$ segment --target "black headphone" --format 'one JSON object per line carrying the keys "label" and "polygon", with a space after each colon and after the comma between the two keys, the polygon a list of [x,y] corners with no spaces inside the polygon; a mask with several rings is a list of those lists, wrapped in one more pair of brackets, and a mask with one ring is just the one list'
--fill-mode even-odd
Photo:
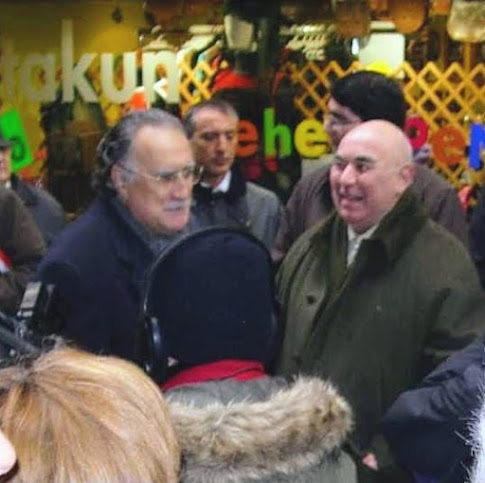
{"label": "black headphone", "polygon": [[[267,350],[269,364],[272,360],[280,335],[277,305],[275,300],[273,264],[270,254],[265,245],[249,232],[231,228],[213,227],[192,233],[181,238],[161,253],[150,266],[146,273],[143,294],[142,312],[138,329],[136,345],[136,356],[138,362],[148,375],[158,383],[165,381],[170,373],[171,362],[168,336],[163,322],[157,313],[157,307],[163,294],[159,288],[167,263],[174,260],[178,257],[182,257],[193,249],[208,241],[218,242],[218,236],[221,240],[229,238],[244,243],[260,252],[258,256],[262,254],[267,266],[262,266],[260,270],[268,270],[265,274],[270,283],[269,292],[272,298],[271,302],[272,312],[270,334]],[[169,304],[170,300],[164,300],[162,304]],[[190,298],[190,292],[185,295]]]}

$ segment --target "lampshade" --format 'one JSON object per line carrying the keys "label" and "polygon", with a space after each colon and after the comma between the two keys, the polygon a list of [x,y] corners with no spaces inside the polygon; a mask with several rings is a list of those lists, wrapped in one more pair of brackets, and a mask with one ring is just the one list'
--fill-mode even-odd
{"label": "lampshade", "polygon": [[447,23],[447,31],[451,38],[456,41],[477,43],[485,41],[485,0],[471,0],[467,1],[461,0],[454,0]]}

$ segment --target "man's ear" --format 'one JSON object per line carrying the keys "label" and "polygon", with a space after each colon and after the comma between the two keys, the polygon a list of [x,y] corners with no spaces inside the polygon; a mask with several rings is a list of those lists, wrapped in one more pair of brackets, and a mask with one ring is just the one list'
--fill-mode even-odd
{"label": "man's ear", "polygon": [[127,197],[127,182],[121,168],[116,164],[114,164],[111,169],[110,176],[111,181],[115,190],[120,198],[124,201]]}
{"label": "man's ear", "polygon": [[411,163],[406,163],[401,169],[401,176],[403,180],[407,186],[411,185],[414,180],[415,174],[415,165]]}

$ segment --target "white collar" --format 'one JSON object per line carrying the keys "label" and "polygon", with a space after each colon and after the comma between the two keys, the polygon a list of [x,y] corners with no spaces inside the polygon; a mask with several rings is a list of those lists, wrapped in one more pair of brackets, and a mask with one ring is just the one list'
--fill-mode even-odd
{"label": "white collar", "polygon": [[[212,188],[212,193],[220,192],[224,193],[228,192],[230,185],[232,174],[230,170],[224,175],[224,177],[223,178],[218,185]],[[206,182],[205,181],[201,181],[200,185],[207,188],[211,188],[212,186]]]}
{"label": "white collar", "polygon": [[351,226],[347,225],[348,246],[347,253],[347,267],[353,262],[355,258],[359,248],[362,241],[371,237],[376,230],[379,225],[376,224],[363,233],[359,234],[354,231]]}

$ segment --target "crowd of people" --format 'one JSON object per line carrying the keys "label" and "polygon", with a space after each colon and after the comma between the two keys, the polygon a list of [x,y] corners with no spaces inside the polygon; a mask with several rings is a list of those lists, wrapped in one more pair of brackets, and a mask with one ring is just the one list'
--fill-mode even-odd
{"label": "crowd of people", "polygon": [[452,185],[427,166],[417,161],[403,128],[407,110],[399,83],[376,72],[364,71],[346,75],[333,83],[324,124],[334,150],[328,163],[299,180],[284,208],[275,193],[245,180],[236,161],[238,114],[228,101],[214,99],[192,106],[181,120],[159,108],[130,112],[105,134],[97,149],[97,165],[92,179],[97,196],[85,213],[65,227],[63,211],[47,193],[24,184],[10,171],[10,142],[0,139],[0,312],[13,316],[29,280],[55,287],[56,317],[62,322],[51,351],[39,350],[0,370],[0,427],[8,439],[0,439],[0,465],[12,482],[60,481],[233,482],[359,483],[372,482],[481,482],[485,458],[483,422],[475,421],[481,408],[485,357],[485,295],[478,276],[483,256],[473,233],[483,230],[481,213],[473,217],[471,231]]}

